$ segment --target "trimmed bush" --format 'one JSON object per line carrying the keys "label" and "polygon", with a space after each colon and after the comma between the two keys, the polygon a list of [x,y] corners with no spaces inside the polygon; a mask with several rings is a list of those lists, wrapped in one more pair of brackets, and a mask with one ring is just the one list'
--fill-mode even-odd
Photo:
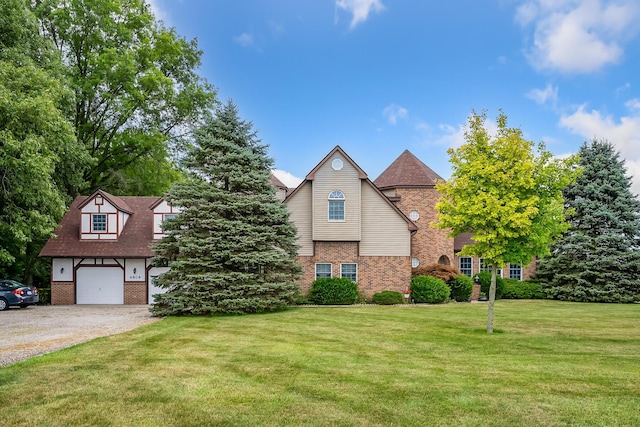
{"label": "trimmed bush", "polygon": [[465,275],[462,274],[457,276],[451,280],[447,283],[451,291],[450,297],[458,302],[462,302],[467,301],[470,299],[473,289],[473,279]]}
{"label": "trimmed bush", "polygon": [[546,297],[542,290],[540,283],[528,281],[519,281],[516,279],[504,279],[504,291],[501,298],[508,299],[542,299]]}
{"label": "trimmed bush", "polygon": [[444,281],[445,283],[453,279],[460,274],[458,270],[454,267],[450,265],[434,264],[423,266],[421,266],[413,270],[413,276],[432,276],[440,279]]}
{"label": "trimmed bush", "polygon": [[359,294],[357,284],[349,279],[345,278],[322,278],[314,281],[311,288],[308,296],[308,300],[315,304],[322,305],[342,305],[355,304],[359,299]]}
{"label": "trimmed bush", "polygon": [[385,290],[381,292],[373,294],[372,301],[374,304],[385,305],[402,304],[404,303],[404,299],[401,293],[396,291]]}
{"label": "trimmed bush", "polygon": [[411,284],[412,298],[417,303],[430,303],[432,304],[445,302],[449,299],[450,293],[450,289],[443,280],[432,276],[414,276]]}
{"label": "trimmed bush", "polygon": [[[489,292],[491,280],[491,272],[484,271],[477,274],[479,278],[479,282],[481,286],[481,291],[489,298]],[[496,276],[496,299],[501,299],[504,292],[504,280],[500,276]]]}

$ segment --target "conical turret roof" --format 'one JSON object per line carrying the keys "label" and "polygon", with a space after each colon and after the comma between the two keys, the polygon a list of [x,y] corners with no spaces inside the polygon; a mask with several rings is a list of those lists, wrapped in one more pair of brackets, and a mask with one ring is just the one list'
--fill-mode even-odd
{"label": "conical turret roof", "polygon": [[441,177],[406,149],[390,166],[389,165],[373,183],[380,189],[384,189],[402,187],[433,187],[439,181],[444,181]]}

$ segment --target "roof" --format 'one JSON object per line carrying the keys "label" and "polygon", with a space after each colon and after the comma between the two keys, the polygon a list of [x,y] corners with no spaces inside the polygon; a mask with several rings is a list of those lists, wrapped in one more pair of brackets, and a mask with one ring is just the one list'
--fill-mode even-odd
{"label": "roof", "polygon": [[272,173],[271,172],[270,179],[270,184],[277,188],[288,190],[288,186],[286,185],[280,180]]}
{"label": "roof", "polygon": [[441,177],[406,149],[390,166],[386,168],[374,182],[375,185],[382,190],[391,188],[404,187],[434,187],[438,181],[445,181]]}
{"label": "roof", "polygon": [[38,256],[47,257],[127,258],[152,257],[154,254],[150,247],[153,240],[153,211],[151,206],[158,201],[158,197],[136,196],[124,196],[115,198],[102,191],[102,196],[121,206],[126,206],[131,213],[119,238],[113,241],[80,240],[81,208],[85,203],[96,195],[76,197],[55,232],[56,237],[49,239]]}
{"label": "roof", "polygon": [[463,233],[461,234],[460,234],[454,238],[454,252],[458,252],[462,250],[464,246],[473,244],[475,243],[473,239],[472,238],[472,234],[470,233]]}
{"label": "roof", "polygon": [[130,214],[133,213],[129,207],[123,199],[123,198],[115,196],[101,190],[97,190],[91,195],[85,198],[83,202],[78,206],[80,209],[86,205],[90,201],[94,198],[99,195],[106,199],[115,207],[119,210]]}

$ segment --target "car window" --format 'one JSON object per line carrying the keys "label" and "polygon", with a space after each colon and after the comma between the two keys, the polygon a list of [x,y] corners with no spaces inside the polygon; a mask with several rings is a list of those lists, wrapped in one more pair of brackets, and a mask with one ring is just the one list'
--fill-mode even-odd
{"label": "car window", "polygon": [[3,280],[5,281],[0,282],[0,286],[1,286],[6,289],[17,289],[23,286],[23,285],[17,282],[12,281],[8,280]]}

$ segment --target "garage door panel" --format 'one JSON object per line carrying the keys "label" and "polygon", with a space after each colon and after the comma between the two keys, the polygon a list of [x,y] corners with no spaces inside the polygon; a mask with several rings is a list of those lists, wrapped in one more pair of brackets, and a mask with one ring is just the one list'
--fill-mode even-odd
{"label": "garage door panel", "polygon": [[76,277],[76,304],[124,304],[124,274],[122,268],[118,267],[82,267],[77,270]]}

